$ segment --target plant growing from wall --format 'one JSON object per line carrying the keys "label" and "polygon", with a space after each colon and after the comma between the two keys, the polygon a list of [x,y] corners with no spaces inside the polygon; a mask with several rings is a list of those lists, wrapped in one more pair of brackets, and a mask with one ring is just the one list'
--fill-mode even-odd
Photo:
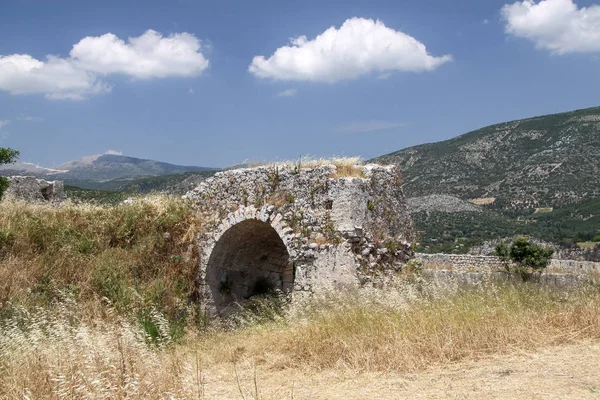
{"label": "plant growing from wall", "polygon": [[280,178],[279,169],[277,165],[272,173],[269,172],[267,178],[272,192],[273,191],[278,187],[278,186],[280,182]]}
{"label": "plant growing from wall", "polygon": [[[0,165],[6,164],[10,164],[15,162],[19,156],[20,153],[18,151],[8,148],[0,148]],[[0,199],[2,198],[4,193],[8,187],[10,183],[6,177],[0,177]]]}

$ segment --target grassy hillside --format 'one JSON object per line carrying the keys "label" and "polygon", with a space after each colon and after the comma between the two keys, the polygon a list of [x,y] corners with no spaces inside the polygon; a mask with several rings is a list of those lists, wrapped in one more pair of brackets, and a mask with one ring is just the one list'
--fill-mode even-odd
{"label": "grassy hillside", "polygon": [[109,304],[120,312],[137,315],[142,322],[150,312],[159,312],[172,322],[174,327],[185,325],[191,317],[187,311],[187,304],[194,294],[194,276],[197,260],[195,234],[201,230],[201,217],[181,200],[162,196],[110,207],[86,204],[66,204],[58,207],[20,202],[4,202],[0,204],[0,318],[9,316],[20,307],[31,309],[35,307],[51,308],[58,302],[70,299],[93,314]]}
{"label": "grassy hillside", "polygon": [[420,212],[412,215],[419,238],[419,245],[416,251],[438,253],[466,253],[472,245],[478,244],[486,240],[511,237],[517,235],[525,235],[534,236],[545,241],[559,243],[573,243],[588,242],[593,246],[600,241],[600,198],[593,198],[540,213],[534,212],[528,214],[516,215],[488,208],[483,208],[483,212],[457,212],[453,213],[439,212]]}
{"label": "grassy hillside", "polygon": [[421,214],[415,216],[417,228],[422,232],[422,241],[425,245],[439,250],[466,246],[470,243],[504,235],[531,234],[551,241],[589,240],[600,234],[600,133],[600,107],[503,123],[483,128],[442,142],[420,145],[376,158],[376,162],[397,164],[404,173],[404,192],[407,197],[447,194],[466,200],[491,199],[485,207],[487,213],[479,215],[460,213],[451,215],[440,213]]}
{"label": "grassy hillside", "polygon": [[503,209],[527,212],[540,207],[557,207],[600,195],[600,107],[498,124],[465,134],[446,141],[412,147],[377,158],[373,161],[398,164],[404,172],[405,182],[404,191],[410,197],[437,193],[450,194],[465,199],[495,197]]}

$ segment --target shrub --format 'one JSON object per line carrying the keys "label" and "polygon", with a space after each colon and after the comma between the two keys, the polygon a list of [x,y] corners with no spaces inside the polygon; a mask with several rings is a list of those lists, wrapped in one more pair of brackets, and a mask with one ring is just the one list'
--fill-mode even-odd
{"label": "shrub", "polygon": [[495,247],[495,254],[505,261],[509,272],[517,273],[524,280],[528,280],[533,273],[540,272],[548,266],[551,260],[554,250],[539,245],[524,237],[520,237],[515,240],[509,248],[503,241]]}
{"label": "shrub", "polygon": [[[8,148],[0,148],[0,165],[14,163],[19,156],[19,152],[15,150]],[[0,199],[2,199],[4,193],[9,185],[9,180],[4,177],[0,177]]]}

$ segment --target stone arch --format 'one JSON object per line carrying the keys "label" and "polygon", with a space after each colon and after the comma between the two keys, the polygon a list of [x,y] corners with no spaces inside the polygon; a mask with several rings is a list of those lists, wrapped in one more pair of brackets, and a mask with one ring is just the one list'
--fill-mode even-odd
{"label": "stone arch", "polygon": [[219,235],[211,250],[206,262],[205,281],[213,304],[217,312],[221,312],[234,302],[241,302],[255,295],[267,294],[278,290],[286,293],[292,290],[294,283],[294,267],[285,241],[278,229],[270,224],[259,219],[250,218],[237,221],[229,226]]}

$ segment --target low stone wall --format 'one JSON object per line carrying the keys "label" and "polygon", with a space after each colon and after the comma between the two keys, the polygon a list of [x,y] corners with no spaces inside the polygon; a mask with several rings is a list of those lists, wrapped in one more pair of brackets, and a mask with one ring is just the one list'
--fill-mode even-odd
{"label": "low stone wall", "polygon": [[[414,258],[420,262],[424,269],[445,270],[461,272],[488,273],[503,271],[505,270],[505,264],[499,257],[491,256],[465,255],[443,254],[429,254],[417,253]],[[588,261],[581,261],[558,259],[553,259],[545,271],[549,274],[577,274],[575,275],[600,273],[600,263]]]}
{"label": "low stone wall", "polygon": [[62,181],[48,181],[30,176],[14,176],[7,179],[11,182],[8,188],[4,195],[4,198],[9,199],[25,200],[31,202],[61,202],[66,198],[64,190],[64,186]]}
{"label": "low stone wall", "polygon": [[[496,280],[519,281],[519,278],[504,271],[489,272],[485,273],[481,272],[466,272],[450,270],[444,270],[426,269],[422,271],[422,276],[425,281],[444,287],[449,285],[461,287],[466,286],[473,286]],[[540,283],[556,287],[567,287],[590,281],[588,277],[582,274],[564,273],[546,273],[532,278]]]}

